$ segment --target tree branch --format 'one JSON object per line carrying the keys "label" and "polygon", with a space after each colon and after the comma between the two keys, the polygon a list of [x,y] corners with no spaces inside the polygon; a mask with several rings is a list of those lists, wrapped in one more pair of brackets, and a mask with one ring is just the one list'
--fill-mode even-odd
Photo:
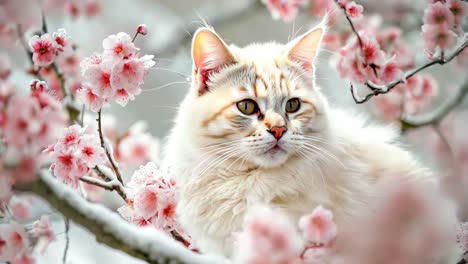
{"label": "tree branch", "polygon": [[[352,83],[350,83],[350,89],[352,97],[356,104],[362,104],[368,101],[373,97],[381,94],[385,94],[389,92],[399,84],[406,82],[407,79],[413,76],[419,72],[425,69],[437,64],[442,65],[448,63],[461,53],[464,49],[468,47],[468,37],[465,36],[461,45],[456,48],[450,56],[446,56],[444,52],[442,52],[440,58],[432,60],[416,68],[405,73],[402,78],[384,85],[376,85],[368,81],[367,80],[364,84],[371,92],[363,97],[359,96],[356,92]],[[362,48],[362,42],[361,38],[359,34],[356,30],[354,24],[351,19],[348,15],[345,8],[339,4],[338,0],[334,1],[343,12],[350,26],[352,31],[357,38],[359,42],[360,47]]]}
{"label": "tree branch", "polygon": [[127,222],[115,213],[102,205],[89,203],[80,196],[77,192],[53,177],[46,171],[41,171],[34,182],[14,186],[16,191],[25,192],[31,192],[41,197],[64,216],[86,229],[95,235],[97,241],[117,250],[123,251],[129,255],[140,259],[152,264],[161,263],[222,263],[226,261],[223,258],[215,256],[196,254],[186,248],[181,244],[160,231],[153,228],[138,227],[132,224]]}
{"label": "tree branch", "polygon": [[107,157],[117,177],[118,181],[122,184],[123,184],[122,175],[112,155],[106,145],[104,139],[104,137],[102,129],[102,123],[101,108],[98,112],[98,116],[96,120],[97,120],[98,126],[98,130],[100,141],[101,146],[105,151]]}
{"label": "tree branch", "polygon": [[66,262],[69,246],[70,241],[69,234],[69,229],[70,227],[69,220],[68,218],[64,218],[65,230],[65,246],[62,258],[62,263],[65,264],[66,264]]}
{"label": "tree branch", "polygon": [[[120,182],[112,180],[106,182],[92,177],[86,176],[80,178],[80,181],[96,186],[109,191],[116,191],[122,199],[126,202],[128,202],[127,196],[125,190],[123,186]],[[96,167],[95,170],[99,175],[99,172],[102,176],[102,173],[99,168],[100,167]]]}
{"label": "tree branch", "polygon": [[406,132],[407,130],[421,127],[438,123],[449,113],[460,104],[468,93],[468,82],[466,82],[460,89],[456,95],[452,99],[441,105],[432,112],[424,115],[418,116],[409,116],[404,118],[400,120],[402,132]]}

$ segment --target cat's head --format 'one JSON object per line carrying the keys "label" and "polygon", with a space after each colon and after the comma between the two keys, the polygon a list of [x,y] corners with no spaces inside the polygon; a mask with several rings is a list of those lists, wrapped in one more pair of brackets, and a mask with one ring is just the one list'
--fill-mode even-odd
{"label": "cat's head", "polygon": [[242,48],[227,45],[211,28],[201,28],[195,33],[192,45],[193,71],[193,80],[190,101],[190,127],[194,132],[196,144],[210,155],[228,159],[247,160],[261,167],[274,167],[284,164],[289,158],[307,155],[313,150],[314,141],[320,140],[322,131],[326,125],[326,102],[315,83],[315,67],[314,60],[318,53],[325,30],[324,23],[284,45],[275,43],[255,44]]}

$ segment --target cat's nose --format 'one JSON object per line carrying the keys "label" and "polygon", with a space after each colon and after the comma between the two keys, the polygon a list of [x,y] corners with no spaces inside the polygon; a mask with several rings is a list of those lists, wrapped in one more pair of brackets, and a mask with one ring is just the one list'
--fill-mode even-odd
{"label": "cat's nose", "polygon": [[278,140],[284,135],[287,130],[288,129],[284,126],[277,126],[273,127],[266,131],[269,132],[271,134]]}

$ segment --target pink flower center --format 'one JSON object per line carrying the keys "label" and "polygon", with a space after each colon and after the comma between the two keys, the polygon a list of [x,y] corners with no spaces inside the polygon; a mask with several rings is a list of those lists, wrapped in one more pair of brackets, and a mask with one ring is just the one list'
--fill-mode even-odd
{"label": "pink flower center", "polygon": [[100,80],[103,86],[109,86],[110,84],[110,74],[108,73],[102,73],[101,76]]}
{"label": "pink flower center", "polygon": [[19,119],[21,120],[18,120],[17,124],[17,128],[21,130],[23,130],[27,129],[28,125],[27,121],[23,120],[24,119]]}
{"label": "pink flower center", "polygon": [[12,237],[13,244],[18,246],[22,246],[23,242],[23,239],[21,235],[17,232],[15,232]]}
{"label": "pink flower center", "polygon": [[163,214],[165,218],[169,218],[173,217],[175,213],[175,209],[173,204],[168,204],[163,210]]}
{"label": "pink flower center", "polygon": [[114,52],[117,54],[119,54],[124,51],[123,50],[122,44],[117,45],[114,49]]}
{"label": "pink flower center", "polygon": [[86,147],[84,147],[82,151],[83,154],[89,157],[93,155],[94,153],[94,149],[92,147],[88,146]]}
{"label": "pink flower center", "polygon": [[65,154],[67,155],[62,155],[58,157],[58,159],[60,162],[62,164],[67,167],[71,167],[73,163],[73,158],[71,154]]}
{"label": "pink flower center", "polygon": [[72,134],[68,134],[64,139],[64,143],[68,145],[69,144],[72,142],[74,142],[76,139],[76,135]]}
{"label": "pink flower center", "polygon": [[60,37],[56,37],[55,40],[56,41],[58,45],[63,46],[61,47],[65,46],[65,42],[64,38]]}
{"label": "pink flower center", "polygon": [[322,230],[326,227],[326,223],[325,223],[324,219],[323,219],[320,217],[313,217],[311,220],[314,226],[315,225],[318,229]]}

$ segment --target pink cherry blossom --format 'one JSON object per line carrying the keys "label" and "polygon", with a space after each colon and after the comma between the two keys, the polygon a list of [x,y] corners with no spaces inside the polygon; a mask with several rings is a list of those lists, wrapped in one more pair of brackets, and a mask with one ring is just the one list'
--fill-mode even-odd
{"label": "pink cherry blossom", "polygon": [[139,25],[138,25],[137,29],[137,33],[142,35],[146,35],[148,33],[148,29],[146,24],[141,24]]}
{"label": "pink cherry blossom", "polygon": [[333,220],[333,213],[330,211],[325,209],[321,206],[317,206],[311,214],[302,217],[299,222],[299,226],[302,231],[305,238],[310,242],[318,244],[328,244],[336,237],[337,233],[337,228]]}
{"label": "pink cherry blossom", "polygon": [[58,29],[56,33],[55,31],[52,35],[53,40],[54,40],[56,45],[57,51],[62,52],[66,49],[71,47],[70,37],[67,34],[65,29],[61,28],[62,29]]}
{"label": "pink cherry blossom", "polygon": [[88,17],[92,17],[97,15],[101,12],[102,8],[102,5],[100,1],[98,0],[87,0],[85,4],[84,5],[84,9],[85,13]]}
{"label": "pink cherry blossom", "polygon": [[277,211],[265,208],[256,208],[247,214],[245,222],[243,227],[243,231],[237,236],[235,248],[236,250],[234,258],[235,263],[268,264],[295,263],[299,260],[301,249],[301,243],[300,238],[295,230],[294,226],[285,215]]}
{"label": "pink cherry blossom", "polygon": [[93,90],[87,85],[83,85],[85,86],[78,90],[78,95],[81,101],[87,105],[91,110],[96,112],[100,110],[106,101],[93,92]]}
{"label": "pink cherry blossom", "polygon": [[455,26],[461,26],[462,23],[464,18],[468,15],[468,4],[466,1],[458,0],[448,0],[447,3],[448,7],[454,16]]}
{"label": "pink cherry blossom", "polygon": [[92,89],[93,93],[105,99],[111,98],[115,95],[115,91],[111,85],[111,78],[112,60],[104,60],[97,64],[92,64],[85,70],[84,75],[84,80]]}
{"label": "pink cherry blossom", "polygon": [[41,218],[33,223],[32,229],[31,233],[34,238],[38,239],[38,247],[40,251],[44,252],[44,251],[53,240],[55,240],[55,235],[52,229],[52,228],[49,216],[45,215],[42,215]]}
{"label": "pink cherry blossom", "polygon": [[115,35],[111,35],[104,39],[102,45],[104,49],[104,55],[109,55],[113,57],[124,58],[129,58],[135,55],[138,50],[132,41],[132,38],[128,34],[123,32],[120,32]]}
{"label": "pink cherry blossom", "polygon": [[156,157],[154,155],[159,149],[157,140],[148,133],[146,131],[130,130],[128,134],[123,138],[122,138],[117,147],[118,153],[118,161],[126,166],[137,166],[142,165],[147,162]]}
{"label": "pink cherry blossom", "polygon": [[64,130],[63,134],[59,139],[56,144],[47,148],[46,152],[52,156],[53,161],[51,168],[56,176],[74,188],[78,187],[80,178],[89,174],[90,170],[97,165],[105,162],[105,154],[104,150],[101,146],[96,134],[90,134],[85,132],[85,130],[78,125],[72,125]]}
{"label": "pink cherry blossom", "polygon": [[0,224],[0,261],[10,261],[25,251],[28,247],[30,243],[29,239],[25,230],[24,227],[13,221],[6,224]]}
{"label": "pink cherry blossom", "polygon": [[84,134],[80,139],[78,146],[78,148],[81,153],[81,159],[87,166],[91,168],[96,166],[96,165],[105,163],[105,153],[104,149],[100,145],[99,140],[97,136],[88,134]]}
{"label": "pink cherry blossom", "polygon": [[425,25],[441,25],[446,24],[447,28],[449,29],[453,27],[454,25],[454,17],[451,11],[450,10],[444,3],[440,2],[435,2],[437,3],[431,4],[429,5],[425,11],[423,20]]}
{"label": "pink cherry blossom", "polygon": [[31,38],[29,43],[33,54],[33,59],[34,63],[38,66],[47,66],[51,64],[54,60],[57,52],[56,43],[54,39],[50,36],[51,35],[47,33],[39,37],[36,35]]}
{"label": "pink cherry blossom", "polygon": [[73,125],[65,129],[63,134],[59,140],[59,142],[67,147],[78,144],[80,137],[83,134],[84,130],[78,125]]}
{"label": "pink cherry blossom", "polygon": [[[131,181],[127,184],[129,197],[132,201],[130,204],[119,208],[119,213],[127,220],[141,226],[152,226],[169,233],[175,229],[180,235],[183,231],[176,220],[175,209],[177,202],[175,192],[176,191],[175,184],[172,180],[167,179],[169,173],[155,164],[151,162],[139,168],[132,176]],[[185,236],[183,238],[189,238]]]}
{"label": "pink cherry blossom", "polygon": [[12,200],[10,200],[9,207],[10,207],[12,212],[15,219],[19,221],[23,221],[27,220],[30,216],[30,206],[29,202],[25,198],[21,199],[20,197],[14,196]]}
{"label": "pink cherry blossom", "polygon": [[300,8],[304,6],[308,2],[305,0],[262,0],[262,3],[266,5],[270,12],[272,16],[275,20],[281,19],[286,22],[292,21],[296,17],[298,13]]}
{"label": "pink cherry blossom", "polygon": [[36,263],[35,259],[31,255],[24,253],[20,255],[11,260],[11,264],[34,264]]}
{"label": "pink cherry blossom", "polygon": [[422,34],[425,46],[425,51],[431,56],[434,52],[438,46],[442,51],[452,48],[456,44],[457,36],[455,33],[448,28],[447,24],[442,24],[438,25],[422,25]]}
{"label": "pink cherry blossom", "polygon": [[358,5],[353,1],[346,4],[345,7],[347,14],[352,18],[357,19],[362,17],[363,8],[362,5]]}
{"label": "pink cherry blossom", "polygon": [[157,188],[154,186],[147,186],[140,190],[140,192],[136,194],[135,198],[134,199],[134,206],[137,213],[143,217],[143,218],[148,219],[155,215],[158,209],[158,195]]}

